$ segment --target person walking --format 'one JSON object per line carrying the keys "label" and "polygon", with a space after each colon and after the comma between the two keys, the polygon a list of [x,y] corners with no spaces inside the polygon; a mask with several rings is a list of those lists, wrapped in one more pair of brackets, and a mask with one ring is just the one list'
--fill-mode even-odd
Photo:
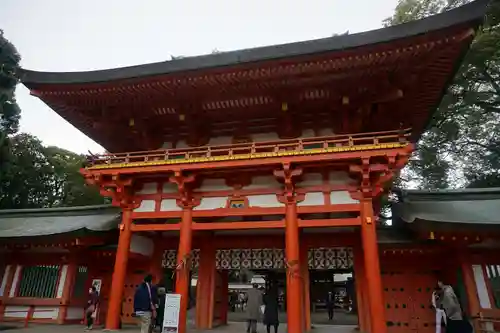
{"label": "person walking", "polygon": [[278,333],[279,321],[279,305],[278,292],[276,287],[272,286],[269,290],[264,296],[264,307],[265,305],[264,314],[264,319],[263,321],[266,326],[267,333],[270,333],[271,326],[274,327],[274,333]]}
{"label": "person walking", "polygon": [[99,295],[95,286],[93,286],[89,289],[89,293],[88,300],[86,306],[85,312],[86,314],[86,325],[87,323],[86,331],[92,330],[93,328],[94,319],[96,315],[97,307],[99,303]]}
{"label": "person walking", "polygon": [[152,281],[152,275],[148,274],[144,279],[143,283],[137,288],[134,297],[134,312],[136,316],[140,318],[141,333],[150,333],[152,328],[152,324],[156,318],[157,313],[157,308],[158,300],[156,292],[156,288],[153,288]]}
{"label": "person walking", "polygon": [[330,321],[333,320],[334,311],[335,301],[335,297],[333,293],[334,292],[329,291],[327,295],[326,301],[326,305],[328,313],[328,318]]}
{"label": "person walking", "polygon": [[247,333],[257,333],[257,323],[259,319],[261,311],[261,307],[263,299],[263,294],[258,288],[258,284],[253,284],[253,287],[247,291],[246,302],[247,303],[246,307]]}

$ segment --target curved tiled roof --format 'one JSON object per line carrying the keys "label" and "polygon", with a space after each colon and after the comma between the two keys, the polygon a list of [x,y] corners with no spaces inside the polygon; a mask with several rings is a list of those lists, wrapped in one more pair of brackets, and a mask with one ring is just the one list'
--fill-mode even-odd
{"label": "curved tiled roof", "polygon": [[466,23],[476,26],[482,21],[489,0],[476,0],[464,6],[436,15],[423,19],[399,25],[355,34],[337,36],[314,40],[262,47],[198,56],[188,57],[174,60],[128,67],[84,72],[42,72],[27,70],[21,70],[20,76],[22,81],[27,85],[34,84],[57,84],[90,83],[137,78],[181,72],[242,64],[263,61],[325,53],[345,50],[363,46],[389,42],[400,39],[419,35]]}
{"label": "curved tiled roof", "polygon": [[0,238],[30,237],[54,235],[81,231],[102,232],[116,229],[119,223],[119,210],[110,206],[104,205],[99,206],[70,207],[58,208],[32,209],[0,210]]}
{"label": "curved tiled roof", "polygon": [[500,225],[500,188],[488,188],[482,189],[443,190],[437,191],[402,191],[402,202],[396,205],[394,213],[404,221],[410,223],[418,221],[443,222],[469,224],[496,225]]}

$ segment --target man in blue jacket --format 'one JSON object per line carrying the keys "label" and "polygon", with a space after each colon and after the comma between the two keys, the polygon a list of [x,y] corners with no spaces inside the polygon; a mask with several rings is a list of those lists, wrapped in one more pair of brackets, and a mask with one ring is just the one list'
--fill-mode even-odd
{"label": "man in blue jacket", "polygon": [[152,275],[148,274],[144,279],[143,283],[137,288],[134,297],[134,312],[136,316],[140,318],[141,333],[150,333],[152,328],[152,323],[156,316],[156,312],[158,300],[156,288],[153,287],[152,280]]}

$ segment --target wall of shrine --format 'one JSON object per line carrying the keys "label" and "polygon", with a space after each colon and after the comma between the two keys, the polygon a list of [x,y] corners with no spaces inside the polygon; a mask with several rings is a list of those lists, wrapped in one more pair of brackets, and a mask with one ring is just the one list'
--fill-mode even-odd
{"label": "wall of shrine", "polygon": [[[192,209],[195,211],[212,210],[230,208],[275,208],[284,207],[284,204],[280,202],[277,196],[282,190],[282,184],[271,174],[269,175],[258,175],[253,177],[245,184],[234,186],[230,186],[224,178],[212,179],[203,179],[199,188],[194,189],[194,195],[200,197],[200,204]],[[317,206],[343,204],[356,204],[357,200],[352,199],[347,189],[350,179],[345,172],[330,172],[325,174],[317,173],[305,173],[297,185],[297,191],[304,194],[304,199],[298,203],[298,206]],[[178,193],[176,185],[168,182],[147,182],[135,195],[142,200],[139,206],[133,212],[181,211],[176,200]]]}
{"label": "wall of shrine", "polygon": [[[284,249],[258,248],[253,249],[222,249],[216,250],[216,269],[220,270],[259,269],[285,269],[285,258]],[[319,248],[309,249],[308,254],[308,263],[309,269],[324,270],[333,270],[338,269],[347,270],[353,268],[353,252],[352,248],[342,247],[334,247],[330,248]],[[171,269],[177,267],[177,250],[165,250],[162,261],[162,267]],[[193,249],[191,255],[191,266],[194,270],[199,267],[200,249]]]}
{"label": "wall of shrine", "polygon": [[[249,142],[264,142],[281,140],[278,133],[274,132],[266,132],[262,133],[249,133],[248,138]],[[298,138],[310,138],[326,136],[330,136],[334,135],[334,134],[331,128],[319,128],[315,130],[311,129],[306,129],[302,130],[302,134]],[[206,145],[207,146],[230,145],[235,143],[235,138],[232,136],[226,135],[221,136],[211,137]],[[191,148],[185,140],[180,140],[176,143],[172,142],[164,142],[161,148],[164,149],[171,149],[175,148],[178,149],[187,148]]]}

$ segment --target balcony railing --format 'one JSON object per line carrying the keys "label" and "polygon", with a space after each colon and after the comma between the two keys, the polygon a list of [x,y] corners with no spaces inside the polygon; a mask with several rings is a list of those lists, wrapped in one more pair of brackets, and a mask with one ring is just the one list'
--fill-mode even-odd
{"label": "balcony railing", "polygon": [[287,156],[317,154],[361,150],[385,149],[406,146],[410,133],[410,129],[391,131],[377,132],[321,137],[290,139],[262,142],[255,142],[225,145],[207,146],[191,148],[169,149],[163,149],[151,151],[143,151],[112,154],[105,154],[88,157],[87,168],[99,169],[104,168],[129,167],[147,165],[156,165],[206,162]]}

